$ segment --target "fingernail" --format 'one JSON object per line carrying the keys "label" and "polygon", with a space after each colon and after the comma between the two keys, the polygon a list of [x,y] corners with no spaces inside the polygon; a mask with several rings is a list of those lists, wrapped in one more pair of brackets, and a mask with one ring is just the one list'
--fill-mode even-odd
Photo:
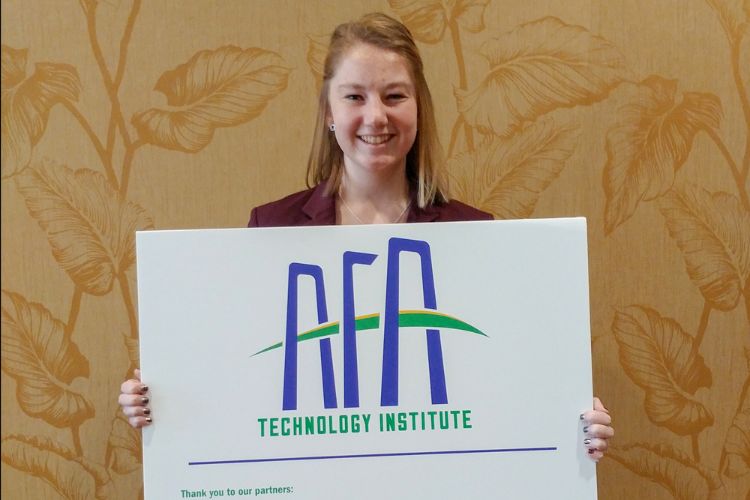
{"label": "fingernail", "polygon": [[147,390],[149,389],[148,386],[145,385],[141,387],[140,392],[142,394],[144,394],[149,391]]}
{"label": "fingernail", "polygon": [[152,419],[151,417],[147,417],[146,420],[146,422],[150,424],[151,422],[152,424]]}
{"label": "fingernail", "polygon": [[594,450],[592,449],[588,449],[587,451],[590,455],[594,453]]}
{"label": "fingernail", "polygon": [[583,433],[587,433],[589,428],[589,426],[585,426],[583,429]]}
{"label": "fingernail", "polygon": [[147,404],[149,402],[149,398],[147,397],[143,397],[142,396],[141,401],[143,404]]}
{"label": "fingernail", "polygon": [[152,411],[148,408],[145,408],[143,411],[144,415],[149,415],[151,412]]}
{"label": "fingernail", "polygon": [[591,442],[591,440],[589,439],[584,439],[584,441],[583,441],[585,445],[589,445]]}
{"label": "fingernail", "polygon": [[584,420],[584,414],[582,414],[584,413],[580,414],[580,420]]}

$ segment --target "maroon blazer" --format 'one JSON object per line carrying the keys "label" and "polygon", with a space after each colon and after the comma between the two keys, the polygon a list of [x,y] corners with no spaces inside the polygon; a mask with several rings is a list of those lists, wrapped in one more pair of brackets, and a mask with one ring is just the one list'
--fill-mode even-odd
{"label": "maroon blazer", "polygon": [[[312,226],[329,225],[335,225],[336,216],[335,207],[335,197],[325,194],[325,184],[321,183],[316,187],[293,194],[279,200],[254,208],[251,213],[248,227]],[[443,204],[433,205],[421,210],[416,204],[412,203],[406,222],[437,222],[460,221],[493,220],[492,215],[457,201],[451,201]]]}

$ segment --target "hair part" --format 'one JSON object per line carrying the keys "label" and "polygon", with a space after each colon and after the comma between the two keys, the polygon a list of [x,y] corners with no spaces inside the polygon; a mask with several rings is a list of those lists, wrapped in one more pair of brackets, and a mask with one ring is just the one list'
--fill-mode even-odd
{"label": "hair part", "polygon": [[370,13],[357,20],[339,25],[332,34],[324,66],[323,80],[318,101],[318,109],[313,139],[307,167],[307,182],[309,187],[327,181],[327,194],[335,192],[339,189],[343,172],[343,153],[334,136],[328,129],[326,121],[329,111],[329,98],[330,82],[342,59],[351,48],[359,44],[367,44],[399,54],[406,61],[415,88],[417,103],[417,132],[415,140],[406,158],[406,175],[410,190],[415,194],[418,207],[423,208],[433,204],[446,202],[448,198],[445,178],[443,172],[443,156],[439,142],[431,95],[423,73],[423,63],[414,39],[406,26],[389,16],[381,13]]}

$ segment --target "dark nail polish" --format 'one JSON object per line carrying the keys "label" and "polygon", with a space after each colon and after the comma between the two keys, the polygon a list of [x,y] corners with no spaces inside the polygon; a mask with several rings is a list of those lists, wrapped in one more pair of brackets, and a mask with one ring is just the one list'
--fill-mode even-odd
{"label": "dark nail polish", "polygon": [[140,392],[142,394],[144,394],[149,391],[147,390],[149,389],[147,385],[146,387],[145,385],[141,387]]}
{"label": "dark nail polish", "polygon": [[587,433],[589,428],[589,426],[585,426],[583,429],[583,433]]}
{"label": "dark nail polish", "polygon": [[589,445],[591,442],[591,440],[590,439],[586,439],[583,441],[585,445]]}
{"label": "dark nail polish", "polygon": [[146,420],[146,422],[150,424],[151,422],[152,424],[152,419],[151,417],[147,417]]}
{"label": "dark nail polish", "polygon": [[594,450],[592,449],[588,449],[587,451],[590,455],[594,453]]}
{"label": "dark nail polish", "polygon": [[149,402],[149,398],[147,397],[143,397],[142,396],[141,401],[143,404],[147,404]]}
{"label": "dark nail polish", "polygon": [[582,414],[584,413],[580,414],[580,420],[584,420],[584,414]]}
{"label": "dark nail polish", "polygon": [[149,415],[151,412],[152,411],[148,408],[145,408],[143,411],[144,415]]}

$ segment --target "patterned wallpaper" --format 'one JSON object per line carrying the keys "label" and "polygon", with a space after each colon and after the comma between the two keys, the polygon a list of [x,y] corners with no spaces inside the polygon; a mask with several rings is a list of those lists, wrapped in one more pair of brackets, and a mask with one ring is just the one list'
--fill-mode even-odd
{"label": "patterned wallpaper", "polygon": [[581,215],[588,217],[595,389],[611,411],[617,432],[610,453],[598,466],[601,499],[750,499],[750,8],[750,0],[572,0],[568,2],[488,0],[249,1],[5,0],[2,5],[2,498],[141,498],[140,435],[126,424],[115,405],[119,384],[138,362],[134,260],[135,229],[244,226],[251,208],[302,187],[327,36],[336,24],[379,9],[409,25],[423,52],[456,197],[505,219]]}

